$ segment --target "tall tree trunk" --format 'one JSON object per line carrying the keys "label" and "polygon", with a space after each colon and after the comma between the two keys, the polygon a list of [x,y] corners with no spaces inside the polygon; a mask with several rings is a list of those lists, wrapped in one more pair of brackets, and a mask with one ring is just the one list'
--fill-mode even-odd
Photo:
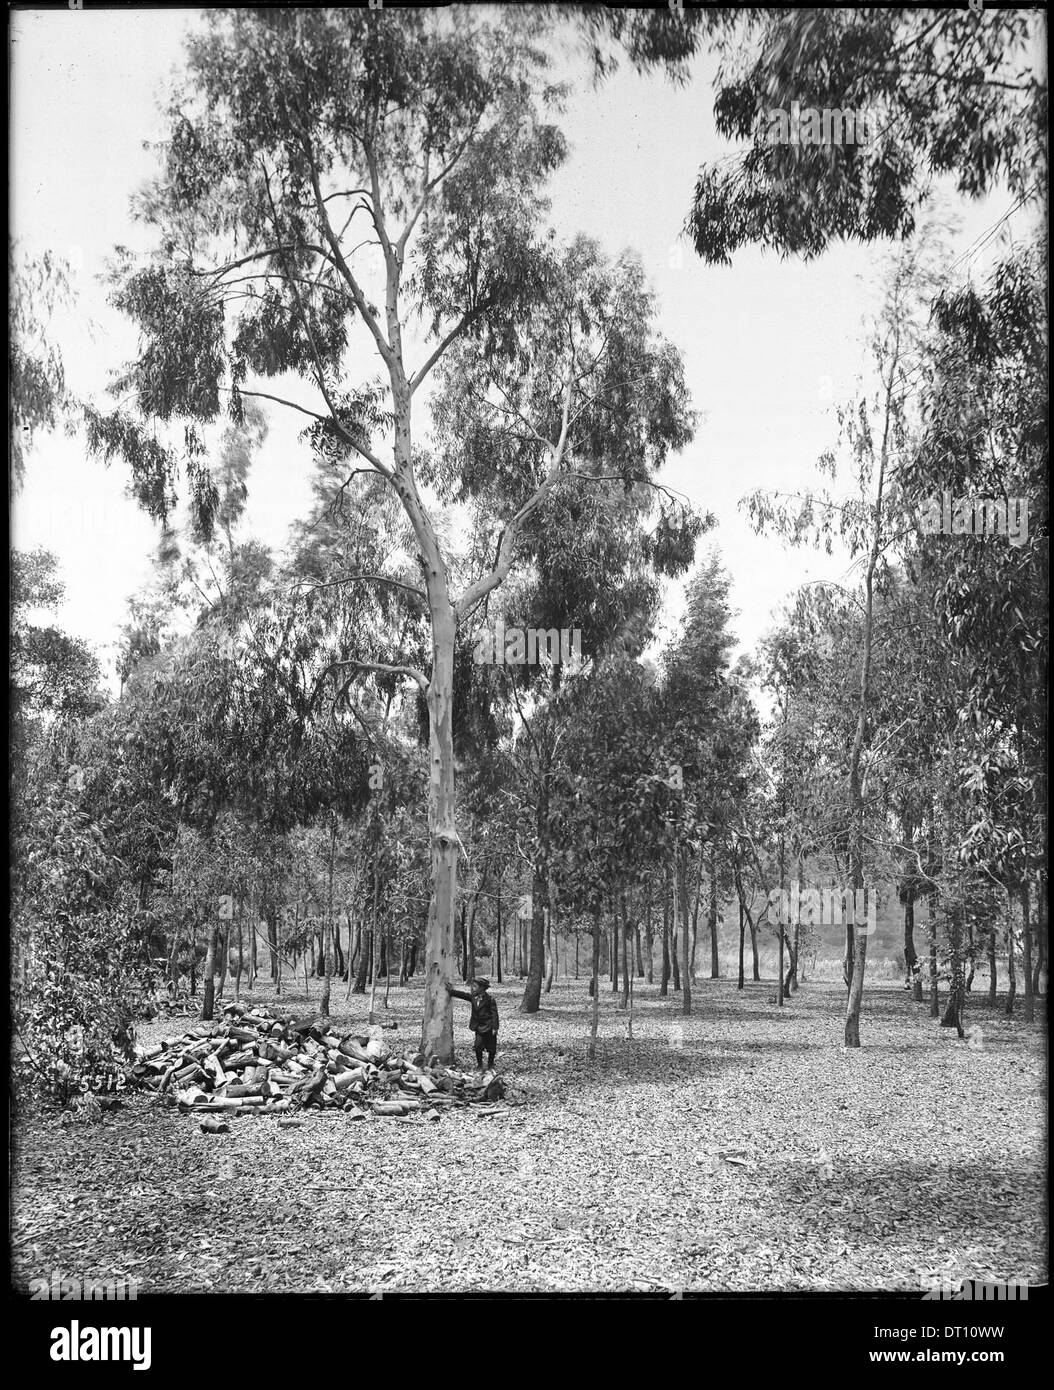
{"label": "tall tree trunk", "polygon": [[688,1016],[691,1012],[691,982],[688,931],[688,908],[687,871],[688,867],[687,852],[683,850],[684,858],[680,866],[680,891],[682,958],[681,983],[682,987],[682,1013]]}
{"label": "tall tree trunk", "polygon": [[592,938],[592,967],[591,990],[592,1000],[590,1041],[588,1047],[588,1061],[595,1062],[598,1025],[601,922],[601,910],[599,902],[594,907],[594,916]]}
{"label": "tall tree trunk", "polygon": [[697,864],[697,873],[692,904],[691,927],[690,979],[693,985],[696,981],[696,963],[698,928],[698,920],[703,872],[703,853],[700,849]]}
{"label": "tall tree trunk", "polygon": [[[430,765],[428,821],[431,852],[432,890],[426,944],[426,970],[421,1051],[447,1065],[454,1061],[452,1002],[446,986],[452,979],[452,965],[459,843],[456,828],[455,769],[453,738],[453,676],[456,618],[446,587],[446,570],[430,525],[415,502],[415,513],[411,518],[423,550],[432,629],[432,674],[427,690]],[[397,417],[405,407],[405,414],[397,426],[406,432],[398,453],[405,449],[405,468],[410,468],[409,389],[404,382],[398,382]]]}
{"label": "tall tree trunk", "polygon": [[660,987],[660,997],[667,997],[671,976],[670,929],[670,897],[668,892],[664,892],[663,905],[662,950],[662,963]]}
{"label": "tall tree trunk", "polygon": [[1024,993],[1024,1017],[1027,1022],[1034,1022],[1034,1000],[1032,966],[1032,948],[1030,884],[1026,873],[1022,880],[1020,891],[1022,914],[1023,973]]}
{"label": "tall tree trunk", "polygon": [[627,1009],[629,1002],[630,981],[631,971],[629,956],[629,930],[625,888],[621,888],[619,899],[619,906],[621,923],[623,988],[620,1008]]}
{"label": "tall tree trunk", "polygon": [[546,995],[551,991],[553,982],[556,956],[552,921],[551,899],[547,888],[547,903],[545,913],[546,943],[546,966],[545,989]]}
{"label": "tall tree trunk", "polygon": [[752,980],[755,982],[760,982],[759,956],[758,952],[757,933],[756,925],[752,919],[748,917],[749,930],[750,934],[752,955]]}
{"label": "tall tree trunk", "polygon": [[496,914],[495,948],[497,984],[501,984],[503,979],[502,975],[501,930],[501,903],[502,899],[501,892],[502,885],[500,875],[497,885]]}
{"label": "tall tree trunk", "polygon": [[203,1004],[201,1017],[203,1021],[212,1021],[214,1017],[215,991],[215,978],[217,947],[220,937],[220,929],[218,924],[214,923],[209,926],[208,944],[204,968]]}
{"label": "tall tree trunk", "polygon": [[709,911],[709,924],[711,940],[711,978],[717,980],[720,976],[719,948],[718,939],[717,874],[716,847],[716,842],[712,841],[710,856]]}
{"label": "tall tree trunk", "polygon": [[935,1019],[940,1016],[936,925],[932,900],[930,906],[929,937],[930,1007],[930,1016]]}
{"label": "tall tree trunk", "polygon": [[1008,986],[1005,1007],[1005,1012],[1008,1017],[1012,1017],[1016,994],[1016,987],[1015,935],[1013,918],[1014,906],[1012,895],[1008,889],[1007,945],[1008,961]]}
{"label": "tall tree trunk", "polygon": [[[389,1011],[390,983],[392,971],[390,965],[385,978],[384,1010]],[[390,933],[391,919],[386,920],[385,929],[386,956],[390,957]]]}
{"label": "tall tree trunk", "polygon": [[[864,876],[864,805],[861,767],[869,716],[874,614],[874,579],[883,542],[882,522],[884,487],[890,432],[893,421],[894,387],[900,355],[898,338],[885,387],[885,408],[875,491],[872,538],[864,578],[864,614],[857,718],[849,759],[848,811],[851,830],[849,854],[852,890],[863,900]],[[849,962],[850,976],[843,1042],[847,1048],[858,1048],[860,1044],[860,1016],[863,994],[868,938],[868,924],[866,920],[853,931],[853,952]]]}
{"label": "tall tree trunk", "polygon": [[325,966],[324,979],[319,1011],[322,1017],[329,1017],[332,977],[334,964],[333,960],[334,910],[334,878],[336,847],[336,819],[332,816],[330,824],[330,839],[328,861],[328,874],[326,916],[324,925],[325,937],[323,947]]}
{"label": "tall tree trunk", "polygon": [[633,928],[636,962],[636,975],[638,979],[643,979],[645,975],[642,953],[641,933],[639,923],[635,923]]}
{"label": "tall tree trunk", "polygon": [[375,1006],[379,964],[377,958],[377,941],[379,933],[376,927],[371,931],[370,994],[368,1020],[371,1025],[376,1022],[376,1013]]}
{"label": "tall tree trunk", "polygon": [[965,978],[963,952],[962,911],[962,898],[960,894],[950,903],[949,921],[951,973],[948,1001],[941,1022],[942,1027],[956,1027],[960,1037],[964,1036],[962,1021],[965,993]]}
{"label": "tall tree trunk", "polygon": [[653,958],[652,894],[652,886],[650,878],[647,885],[646,905],[645,941],[646,957],[646,980],[648,984],[652,984],[654,967]]}
{"label": "tall tree trunk", "polygon": [[990,1006],[995,1007],[997,1003],[997,949],[996,926],[993,922],[988,929],[988,955],[989,977],[988,1001]]}
{"label": "tall tree trunk", "polygon": [[533,867],[532,878],[532,905],[530,935],[530,952],[526,986],[519,1012],[528,1013],[537,1012],[540,1008],[545,962],[545,944],[547,919],[545,897],[545,887],[546,881],[542,865],[536,863]]}
{"label": "tall tree trunk", "polygon": [[1037,944],[1036,960],[1033,971],[1033,996],[1038,997],[1041,992],[1043,975],[1047,967],[1048,941],[1046,875],[1040,872],[1036,878],[1037,930],[1036,934]]}
{"label": "tall tree trunk", "polygon": [[176,921],[168,963],[169,995],[174,1001],[178,994],[179,975],[178,962],[178,954],[181,933],[182,917],[178,917]]}
{"label": "tall tree trunk", "polygon": [[235,979],[235,999],[240,999],[240,987],[243,970],[244,948],[244,933],[243,928],[244,906],[240,904],[237,917],[237,933],[238,961]]}
{"label": "tall tree trunk", "polygon": [[264,903],[264,914],[268,932],[268,947],[270,959],[270,974],[273,982],[277,982],[279,971],[279,949],[277,923],[277,906],[272,899]]}
{"label": "tall tree trunk", "polygon": [[196,914],[192,919],[190,959],[190,996],[195,998],[197,991],[197,964],[196,943],[198,920]]}
{"label": "tall tree trunk", "polygon": [[741,897],[738,904],[739,908],[739,926],[738,989],[742,991],[745,987],[745,931],[746,927],[744,907]]}
{"label": "tall tree trunk", "polygon": [[914,942],[914,919],[915,887],[913,881],[909,881],[906,887],[904,903],[904,950],[908,984],[911,986],[915,1002],[922,1002],[922,978]]}
{"label": "tall tree trunk", "polygon": [[222,997],[226,983],[229,966],[232,926],[233,922],[229,919],[221,934],[222,947],[221,952],[218,992],[219,997]]}
{"label": "tall tree trunk", "polygon": [[249,915],[250,927],[249,939],[250,943],[249,952],[249,982],[248,987],[250,991],[254,989],[258,973],[258,935],[259,915],[257,902],[253,900],[250,905],[250,911]]}

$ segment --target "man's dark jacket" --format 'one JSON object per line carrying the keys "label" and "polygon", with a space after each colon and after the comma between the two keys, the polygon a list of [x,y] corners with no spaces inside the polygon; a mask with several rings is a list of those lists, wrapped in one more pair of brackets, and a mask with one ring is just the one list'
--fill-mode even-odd
{"label": "man's dark jacket", "polygon": [[451,989],[451,996],[471,1002],[471,1010],[469,1027],[472,1031],[480,1033],[497,1032],[499,1027],[499,1014],[496,1000],[487,993],[476,995],[466,991]]}

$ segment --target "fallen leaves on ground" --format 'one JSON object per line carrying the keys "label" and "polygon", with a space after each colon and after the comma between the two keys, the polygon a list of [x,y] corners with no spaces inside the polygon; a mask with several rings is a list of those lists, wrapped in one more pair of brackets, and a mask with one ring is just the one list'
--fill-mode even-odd
{"label": "fallen leaves on ground", "polygon": [[[207,1134],[148,1095],[132,1095],[88,1124],[68,1124],[54,1111],[23,1114],[16,1145],[13,1245],[16,1282],[59,1273],[136,1277],[141,1291],[582,1290],[912,1289],[939,1278],[1046,1281],[1044,1197],[1045,1131],[1042,1025],[1028,1026],[972,1001],[969,1010],[983,1021],[983,1047],[967,1046],[898,988],[874,989],[866,999],[860,1051],[842,1049],[843,992],[836,984],[807,984],[782,1011],[767,1002],[772,985],[700,980],[687,1018],[677,997],[638,987],[630,1042],[626,1015],[603,984],[597,1061],[586,1058],[590,1006],[584,980],[558,983],[536,1016],[517,1014],[521,985],[494,986],[504,1017],[498,1061],[511,1104],[448,1110],[436,1124],[417,1115],[350,1118],[342,1112],[303,1112],[292,1127],[272,1115],[238,1115],[226,1134]],[[415,1040],[422,1002],[420,985],[392,990],[389,1021]],[[361,1016],[333,1011],[336,1029],[362,1026]],[[172,1029],[160,1023],[139,1031],[146,1044]],[[460,1028],[459,1051],[470,1058],[470,1037]]]}

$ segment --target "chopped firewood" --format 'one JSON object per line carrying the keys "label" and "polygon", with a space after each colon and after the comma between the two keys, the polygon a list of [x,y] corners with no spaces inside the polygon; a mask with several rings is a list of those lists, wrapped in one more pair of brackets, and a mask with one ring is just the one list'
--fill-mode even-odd
{"label": "chopped firewood", "polygon": [[208,1116],[201,1121],[200,1128],[204,1133],[220,1134],[229,1132],[229,1124],[225,1121]]}
{"label": "chopped firewood", "polygon": [[131,1086],[166,1094],[171,1085],[179,1111],[267,1115],[310,1106],[339,1109],[352,1118],[365,1118],[368,1108],[381,1117],[437,1120],[444,1108],[488,1103],[479,1113],[499,1113],[505,1083],[490,1075],[478,1083],[469,1075],[416,1052],[412,1059],[390,1046],[375,1025],[369,1034],[358,1032],[339,1037],[330,1021],[316,1018],[294,1020],[257,1006],[256,1011],[225,1009],[222,1024],[195,1024],[181,1037],[168,1037],[150,1049],[140,1048],[125,1077]]}

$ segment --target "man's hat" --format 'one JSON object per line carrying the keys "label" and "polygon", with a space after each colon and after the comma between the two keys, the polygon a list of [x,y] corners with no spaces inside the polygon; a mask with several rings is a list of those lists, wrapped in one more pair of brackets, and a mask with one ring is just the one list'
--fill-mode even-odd
{"label": "man's hat", "polygon": [[475,983],[484,989],[488,989],[490,984],[489,980],[483,977],[476,977]]}

